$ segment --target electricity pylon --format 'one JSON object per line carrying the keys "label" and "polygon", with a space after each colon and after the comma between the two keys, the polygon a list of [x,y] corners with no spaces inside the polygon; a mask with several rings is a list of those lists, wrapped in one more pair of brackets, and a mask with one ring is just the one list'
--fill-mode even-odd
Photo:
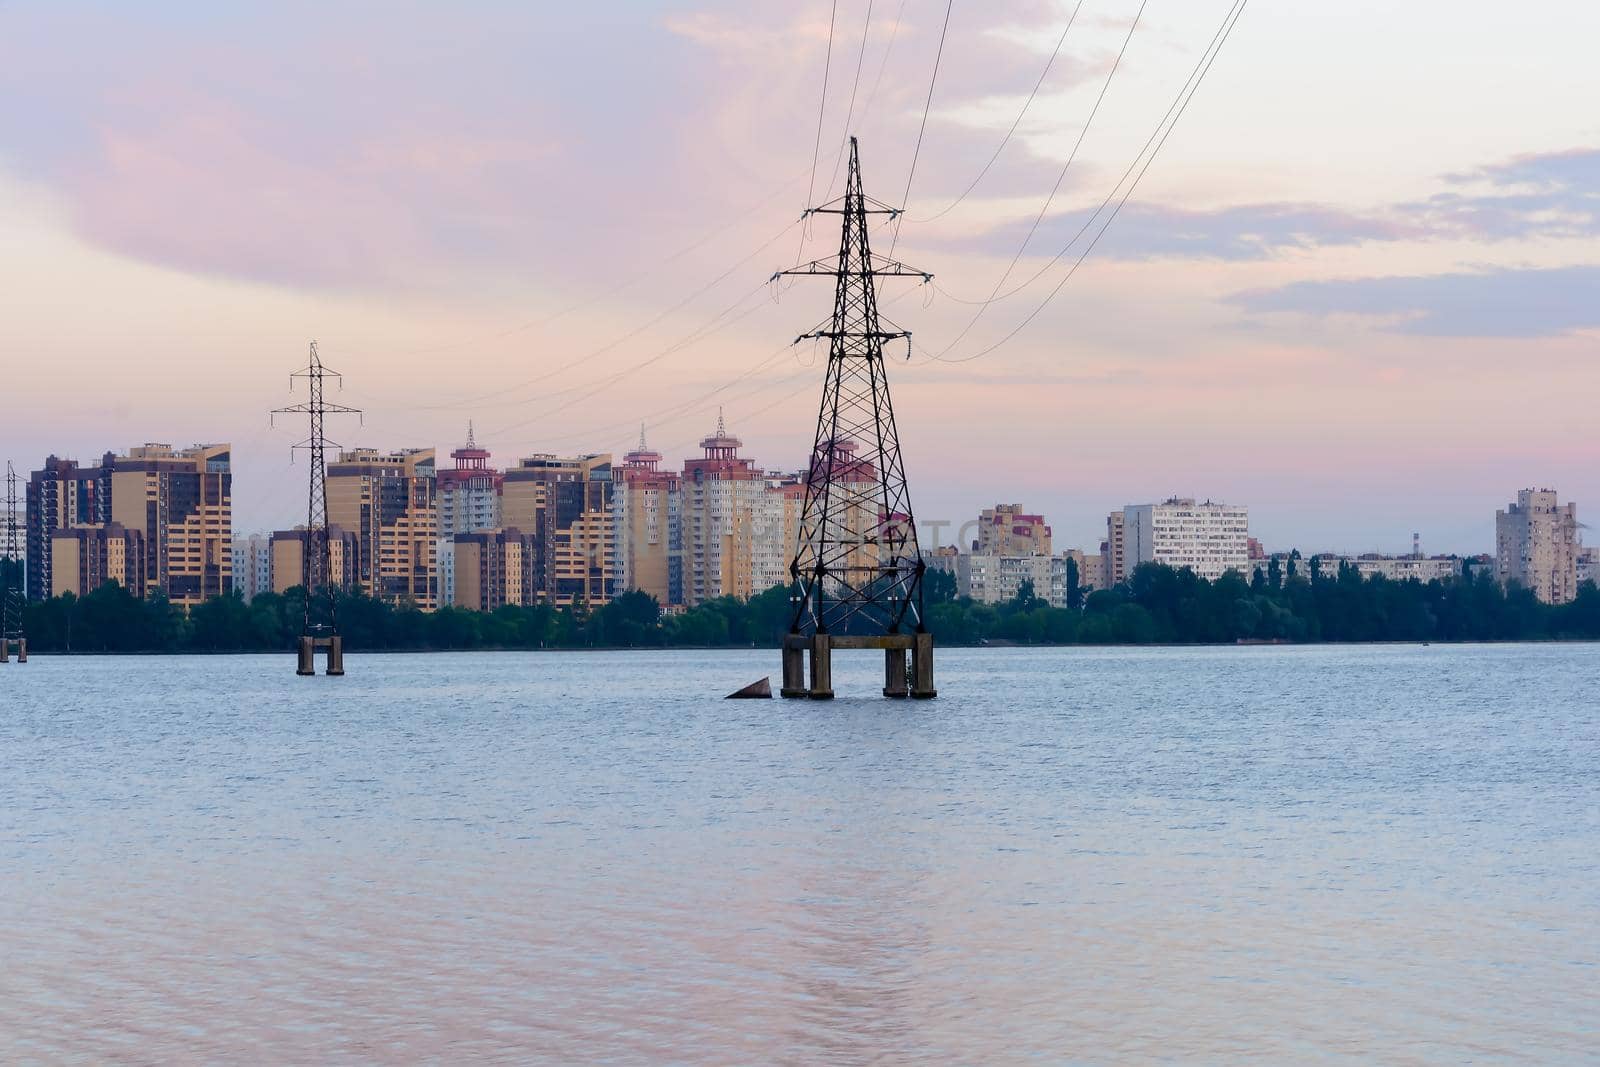
{"label": "electricity pylon", "polygon": [[20,664],[27,661],[27,647],[23,616],[24,604],[22,562],[19,550],[18,517],[18,503],[15,468],[8,460],[6,478],[6,503],[3,562],[5,573],[5,588],[0,600],[0,662],[7,662],[14,651]]}
{"label": "electricity pylon", "polygon": [[[337,619],[337,592],[334,581],[327,517],[326,450],[325,419],[327,415],[361,414],[360,409],[327,402],[324,397],[325,379],[331,377],[342,387],[342,375],[322,365],[316,341],[310,342],[308,367],[291,375],[291,390],[298,379],[307,382],[308,401],[272,411],[273,421],[278,414],[307,414],[310,428],[308,438],[292,447],[297,451],[307,451],[310,460],[307,517],[302,545],[303,626],[299,644],[299,675],[315,675],[315,648],[327,648],[327,675],[343,675],[342,642]],[[326,613],[316,610],[319,597],[326,598]],[[346,575],[355,561],[344,558],[343,565]]]}
{"label": "electricity pylon", "polygon": [[[828,366],[811,455],[797,546],[791,565],[795,606],[785,650],[785,696],[831,697],[830,649],[845,646],[884,648],[887,652],[885,695],[906,696],[905,651],[914,653],[912,696],[932,697],[932,644],[923,619],[924,564],[920,551],[885,368],[884,345],[911,335],[881,320],[876,280],[886,277],[914,277],[928,283],[932,275],[871,253],[867,216],[900,212],[864,194],[856,138],[851,138],[846,191],[841,199],[806,212],[842,216],[841,240],[838,255],[774,274],[824,276],[836,279],[832,318],[796,341],[825,338],[829,341]],[[810,686],[802,689],[800,655],[809,648],[813,660]]]}

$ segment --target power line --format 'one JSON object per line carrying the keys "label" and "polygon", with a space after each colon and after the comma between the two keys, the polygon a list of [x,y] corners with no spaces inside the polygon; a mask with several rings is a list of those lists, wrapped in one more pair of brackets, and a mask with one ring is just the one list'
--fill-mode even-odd
{"label": "power line", "polygon": [[843,160],[843,145],[847,143],[850,135],[860,77],[869,40],[874,0],[868,0],[857,63],[841,143],[841,151],[834,161],[834,168],[826,190],[831,191],[834,183],[837,179],[840,164]]}
{"label": "power line", "polygon": [[1050,193],[1046,198],[1028,231],[1005,271],[995,285],[988,300],[980,306],[966,326],[940,353],[948,352],[962,341],[982,317],[1014,270],[1050,208],[1094,121],[1137,29],[1149,0],[1141,0],[1140,5],[1082,129]]}
{"label": "power line", "polygon": [[487,400],[530,387],[607,353],[652,328],[723,282],[739,268],[763,252],[800,223],[800,219],[791,222],[751,252],[730,266],[711,281],[659,314],[617,338],[583,355],[541,374],[512,386],[499,388],[490,393],[437,405],[425,406],[419,410],[454,410],[472,406]]}
{"label": "power line", "polygon": [[1244,0],[1233,0],[1233,5],[1225,15],[1209,43],[1165,113],[1134,158],[1100,204],[1063,248],[1029,277],[1005,292],[986,299],[972,300],[961,297],[935,285],[940,294],[958,303],[975,306],[1004,301],[1024,291],[1063,259],[1090,228],[1134,172],[1178,110],[1197,88],[1226,33],[1231,33],[1231,25],[1242,10]]}
{"label": "power line", "polygon": [[1230,13],[1231,21],[1225,20],[1225,29],[1216,48],[1204,62],[1199,78],[1170,124],[1117,204],[1090,242],[1062,278],[1038,306],[1001,339],[972,355],[958,359],[943,359],[943,352],[936,357],[947,363],[967,362],[988,354],[1008,342],[1030,324],[1058,294],[1092,252],[1141,181],[1178,123],[1231,33],[1249,0],[1238,0]]}
{"label": "power line", "polygon": [[1044,83],[1058,56],[1082,6],[1083,0],[1078,0],[1039,77],[1014,121],[989,159],[977,175],[953,202],[935,214],[911,221],[918,223],[932,222],[946,215],[962,202],[976,187],[987,174],[1012,138]]}
{"label": "power line", "polygon": [[[953,6],[953,0],[947,0],[947,5],[925,103],[905,188],[901,201],[902,210],[909,199],[909,195],[916,170],[940,66]],[[896,216],[895,232],[892,238],[888,254],[892,258],[900,232],[900,217]]]}
{"label": "power line", "polygon": [[[813,204],[815,176],[820,152],[820,146],[825,115],[827,90],[831,69],[831,54],[833,45],[837,11],[837,0],[832,0],[830,11],[829,34],[825,62],[824,77],[822,81],[811,174],[806,199],[803,207],[808,210]],[[800,262],[803,257],[805,238],[803,230],[800,245],[797,255],[796,264]]]}
{"label": "power line", "polygon": [[872,88],[863,109],[864,114],[870,112],[877,96],[890,57],[894,48],[902,22],[903,15],[907,0],[900,0],[887,44]]}

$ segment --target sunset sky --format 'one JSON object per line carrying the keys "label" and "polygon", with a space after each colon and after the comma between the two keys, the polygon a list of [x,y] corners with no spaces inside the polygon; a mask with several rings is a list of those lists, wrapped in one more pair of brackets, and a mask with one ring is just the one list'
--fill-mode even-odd
{"label": "sunset sky", "polygon": [[[26,472],[51,452],[85,460],[144,441],[233,441],[237,533],[303,520],[304,462],[289,462],[299,425],[268,426],[313,337],[366,421],[333,428],[340,443],[385,448],[459,445],[469,420],[502,465],[523,453],[626,450],[646,422],[651,443],[678,465],[725,408],[728,425],[765,467],[796,469],[809,447],[825,352],[784,346],[829,313],[826,281],[770,289],[769,274],[837,247],[830,221],[797,222],[805,202],[838,195],[845,132],[859,134],[867,192],[894,204],[904,197],[945,13],[944,0],[870,0],[839,0],[829,57],[830,2],[400,3],[0,3],[0,453]],[[884,312],[915,334],[917,352],[894,349],[890,374],[918,517],[960,521],[999,501],[1046,513],[1061,547],[1097,547],[1108,509],[1176,494],[1244,503],[1268,548],[1407,551],[1415,529],[1429,551],[1492,551],[1494,511],[1526,486],[1551,486],[1600,517],[1600,110],[1600,4],[1253,0],[1141,184],[1080,269],[1047,301],[1086,243],[1067,244],[1139,155],[1222,23],[1233,0],[1146,0],[1114,0],[1085,0],[1037,96],[985,177],[947,213],[995,152],[1043,71],[1075,3],[955,0],[895,255],[936,275],[935,287],[885,283]],[[1017,252],[1082,134],[1059,191],[1000,292],[1034,281],[973,317]],[[825,65],[829,70],[819,163],[811,175]],[[896,227],[874,233],[886,253]]]}

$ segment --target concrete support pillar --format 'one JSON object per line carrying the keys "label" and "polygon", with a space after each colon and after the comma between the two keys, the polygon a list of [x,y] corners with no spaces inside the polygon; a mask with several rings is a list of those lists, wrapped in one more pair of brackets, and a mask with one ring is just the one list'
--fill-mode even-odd
{"label": "concrete support pillar", "polygon": [[893,698],[905,698],[908,694],[906,649],[885,649],[885,684],[883,696]]}
{"label": "concrete support pillar", "polygon": [[315,676],[315,647],[314,638],[310,636],[301,636],[298,643],[298,659],[297,676]]}
{"label": "concrete support pillar", "polygon": [[17,663],[26,663],[28,658],[27,645],[26,637],[18,640],[17,645]]}
{"label": "concrete support pillar", "polygon": [[931,699],[937,695],[934,686],[933,661],[933,637],[931,633],[920,632],[915,635],[912,656],[913,681],[911,695],[914,699]]}
{"label": "concrete support pillar", "polygon": [[808,693],[805,677],[804,649],[800,647],[793,647],[786,641],[782,649],[782,673],[781,696],[787,698],[807,697]]}
{"label": "concrete support pillar", "polygon": [[10,655],[10,640],[5,638],[0,638],[0,663],[8,663]]}
{"label": "concrete support pillar", "polygon": [[831,644],[827,634],[815,634],[812,641],[810,668],[810,690],[808,695],[812,699],[832,699],[834,695],[831,684]]}
{"label": "concrete support pillar", "polygon": [[336,635],[329,638],[325,675],[332,676],[344,676],[342,648],[342,637]]}

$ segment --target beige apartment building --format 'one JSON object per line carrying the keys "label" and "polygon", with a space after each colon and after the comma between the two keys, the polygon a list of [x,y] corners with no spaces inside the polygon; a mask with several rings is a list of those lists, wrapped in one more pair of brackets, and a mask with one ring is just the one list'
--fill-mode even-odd
{"label": "beige apartment building", "polygon": [[1575,503],[1560,504],[1555,489],[1527,489],[1519,491],[1516,502],[1496,512],[1496,545],[1495,572],[1497,580],[1503,584],[1514,583],[1532,591],[1540,601],[1550,604],[1568,603],[1577,596],[1578,523]]}
{"label": "beige apartment building", "polygon": [[1046,524],[1042,515],[1024,513],[1021,505],[997,505],[981,512],[978,527],[978,536],[973,548],[976,553],[997,556],[1048,556],[1052,554],[1052,538],[1050,526]]}
{"label": "beige apartment building", "polygon": [[48,596],[54,597],[70,594],[82,598],[112,580],[140,597],[148,586],[143,531],[130,529],[116,522],[102,525],[81,525],[53,531],[50,542],[51,580]]}
{"label": "beige apartment building", "polygon": [[145,592],[161,592],[173,603],[187,608],[232,591],[231,452],[228,444],[199,445],[180,451],[167,444],[151,444],[129,449],[127,454],[114,457],[111,464],[109,521],[143,533]]}
{"label": "beige apartment building", "polygon": [[532,581],[535,560],[538,550],[537,538],[514,528],[457,534],[454,539],[454,577],[452,606],[489,613],[503,606],[532,604],[536,599]]}
{"label": "beige apartment building", "polygon": [[[514,529],[534,539],[535,553],[531,565],[531,602],[545,602],[560,606],[608,604],[616,589],[617,536],[613,500],[614,483],[610,453],[563,458],[545,453],[524,458],[504,474],[501,508],[506,530]],[[457,574],[462,568],[458,557]]]}
{"label": "beige apartment building", "polygon": [[[308,535],[304,526],[290,530],[273,532],[269,543],[271,590],[279,595],[304,584],[304,557]],[[355,534],[336,526],[329,526],[328,533],[329,572],[327,579],[330,586],[338,591],[347,592],[355,588],[356,561],[358,553]]]}
{"label": "beige apartment building", "polygon": [[662,455],[648,448],[642,430],[638,447],[624,456],[623,463],[614,470],[613,507],[616,544],[616,581],[619,589],[644,591],[664,606],[682,603],[681,479],[676,472],[661,469]]}
{"label": "beige apartment building", "polygon": [[343,452],[327,468],[328,523],[353,534],[356,549],[354,575],[357,588],[369,595],[392,604],[409,603],[426,612],[438,607],[437,541],[439,520],[434,448],[416,448],[386,454],[369,448]]}
{"label": "beige apartment building", "polygon": [[1126,548],[1125,512],[1119,510],[1109,513],[1107,521],[1107,537],[1101,548],[1102,564],[1100,570],[1104,583],[1100,588],[1109,588],[1125,581],[1128,575]]}

